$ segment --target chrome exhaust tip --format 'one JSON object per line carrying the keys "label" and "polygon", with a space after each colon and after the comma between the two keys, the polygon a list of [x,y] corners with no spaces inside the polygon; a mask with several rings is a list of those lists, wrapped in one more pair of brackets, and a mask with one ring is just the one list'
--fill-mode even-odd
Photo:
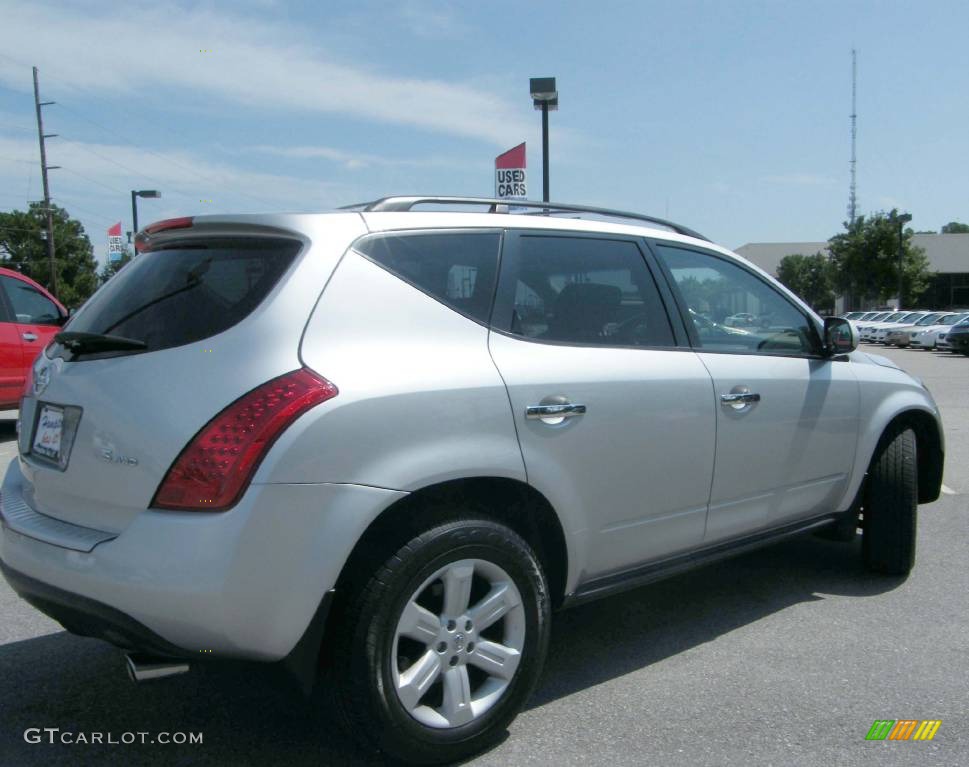
{"label": "chrome exhaust tip", "polygon": [[187,673],[191,667],[188,662],[167,658],[158,657],[134,653],[125,654],[127,672],[130,679],[135,682],[144,682]]}

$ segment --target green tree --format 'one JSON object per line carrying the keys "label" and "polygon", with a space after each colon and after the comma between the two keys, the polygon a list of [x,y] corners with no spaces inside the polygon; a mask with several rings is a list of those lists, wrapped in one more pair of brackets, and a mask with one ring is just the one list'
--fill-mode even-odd
{"label": "green tree", "polygon": [[831,263],[828,257],[819,252],[811,256],[796,254],[785,256],[780,262],[778,270],[778,279],[786,286],[817,310],[832,311],[835,299],[833,284]]}
{"label": "green tree", "polygon": [[[855,305],[864,302],[883,303],[898,294],[899,260],[899,212],[895,209],[888,213],[880,212],[867,217],[861,216],[852,224],[846,224],[847,230],[828,240],[835,288],[850,295]],[[929,278],[928,262],[923,249],[912,244],[913,230],[904,229],[902,240],[902,278],[904,299],[910,306],[927,287]]]}
{"label": "green tree", "polygon": [[[80,222],[71,218],[63,208],[52,205],[58,299],[69,308],[78,308],[97,288],[97,265],[90,240]],[[46,231],[46,217],[43,202],[31,203],[28,210],[0,213],[0,264],[16,269],[50,289],[50,269],[46,246],[42,233]]]}
{"label": "green tree", "polygon": [[118,261],[108,261],[98,275],[99,284],[103,284],[115,274],[126,264],[133,258],[131,250],[128,246],[123,246],[121,257]]}
{"label": "green tree", "polygon": [[962,223],[953,221],[945,225],[941,229],[941,233],[946,234],[969,233],[969,224]]}

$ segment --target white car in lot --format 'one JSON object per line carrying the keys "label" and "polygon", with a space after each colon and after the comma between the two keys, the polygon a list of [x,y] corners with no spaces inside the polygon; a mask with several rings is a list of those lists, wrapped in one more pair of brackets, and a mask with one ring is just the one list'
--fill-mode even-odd
{"label": "white car in lot", "polygon": [[885,334],[882,332],[889,328],[902,324],[912,324],[925,314],[921,312],[904,311],[891,314],[883,320],[879,322],[866,324],[859,334],[862,341],[870,343],[875,343],[880,342],[879,338],[883,339]]}
{"label": "white car in lot", "polygon": [[922,328],[911,337],[910,345],[914,348],[929,350],[936,349],[939,345],[939,338],[944,335],[948,329],[969,317],[969,313],[964,312],[946,315],[940,318],[937,323],[927,327]]}
{"label": "white car in lot", "polygon": [[912,337],[924,328],[938,323],[941,318],[948,314],[945,312],[932,312],[922,316],[917,322],[910,324],[902,324],[887,329],[882,342],[887,346],[893,345],[902,348],[909,346]]}
{"label": "white car in lot", "polygon": [[870,313],[861,319],[853,323],[855,328],[859,335],[859,340],[863,339],[863,333],[867,330],[870,325],[883,321],[896,313],[889,311],[882,311],[880,312],[874,312]]}

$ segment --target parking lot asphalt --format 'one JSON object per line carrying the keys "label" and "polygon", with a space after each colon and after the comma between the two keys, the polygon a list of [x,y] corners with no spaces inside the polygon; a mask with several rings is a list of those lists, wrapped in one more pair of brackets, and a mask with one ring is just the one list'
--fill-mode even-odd
{"label": "parking lot asphalt", "polygon": [[[892,358],[926,382],[943,410],[947,443],[945,495],[920,509],[917,565],[908,579],[873,577],[861,569],[859,543],[839,544],[805,536],[555,616],[547,671],[532,700],[499,746],[469,763],[476,765],[950,765],[969,765],[969,572],[967,552],[969,477],[969,358],[945,353],[863,348]],[[340,731],[325,700],[302,701],[273,668],[244,665],[212,665],[176,678],[138,686],[127,680],[120,652],[103,643],[70,635],[18,598],[0,582],[0,765],[162,765],[177,764],[332,765],[380,763],[359,752]],[[202,732],[201,745],[72,745],[26,742],[27,728],[54,728],[73,733],[147,733]],[[864,740],[875,719],[937,719],[943,722],[931,742]],[[0,420],[0,462],[15,456],[13,420]]]}

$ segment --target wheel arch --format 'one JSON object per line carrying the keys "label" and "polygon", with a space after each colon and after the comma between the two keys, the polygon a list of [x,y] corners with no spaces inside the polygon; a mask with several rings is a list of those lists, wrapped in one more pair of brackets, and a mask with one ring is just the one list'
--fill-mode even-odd
{"label": "wheel arch", "polygon": [[944,443],[938,419],[932,414],[924,410],[912,408],[897,414],[884,428],[876,448],[869,457],[869,463],[885,443],[900,431],[911,428],[915,434],[918,484],[918,500],[920,504],[933,502],[938,499],[941,489],[944,464]]}
{"label": "wheel arch", "polygon": [[560,606],[564,598],[568,571],[569,555],[567,539],[558,515],[544,495],[526,482],[503,477],[470,477],[427,485],[392,503],[373,520],[359,538],[347,559],[336,586],[338,594],[351,593],[368,579],[379,565],[416,534],[442,522],[457,518],[468,511],[507,525],[527,542],[536,554],[548,580],[553,607]]}

